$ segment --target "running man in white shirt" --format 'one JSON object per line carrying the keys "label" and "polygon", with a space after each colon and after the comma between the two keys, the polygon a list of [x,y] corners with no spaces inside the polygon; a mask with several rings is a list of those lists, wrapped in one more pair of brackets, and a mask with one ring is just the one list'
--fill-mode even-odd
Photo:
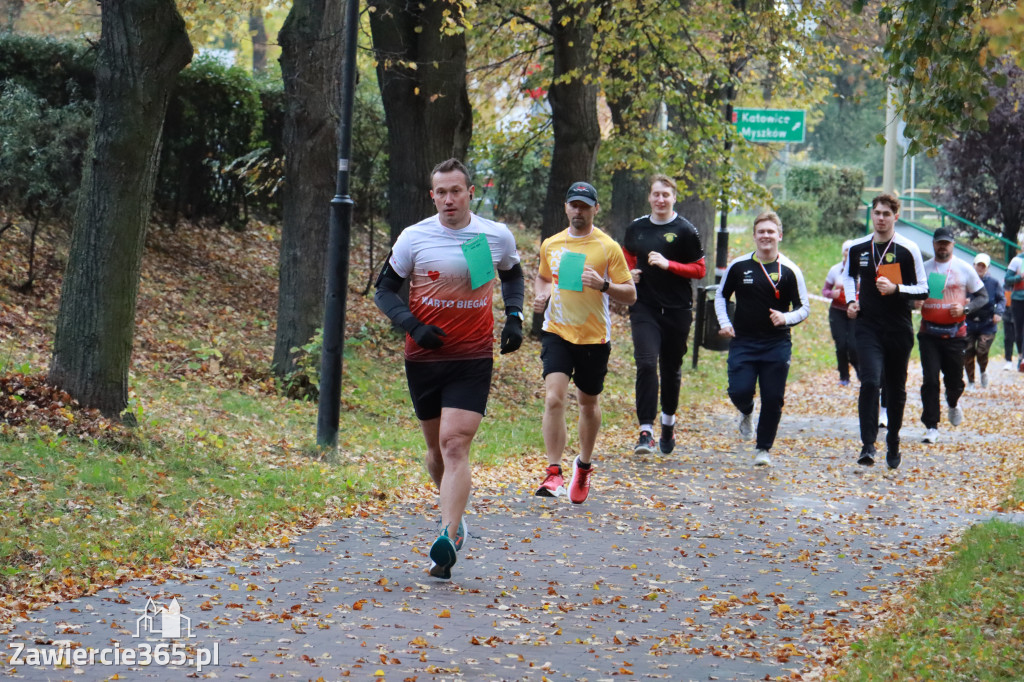
{"label": "running man in white shirt", "polygon": [[957,426],[963,421],[963,414],[958,402],[964,390],[964,363],[967,340],[967,316],[984,306],[988,301],[987,291],[976,271],[971,265],[953,256],[954,236],[950,228],[940,227],[933,235],[934,257],[924,262],[924,270],[927,278],[929,293],[921,306],[922,319],[918,335],[918,341],[923,377],[921,392],[923,406],[921,419],[927,431],[922,442],[935,444],[938,439],[938,425],[940,418],[940,391],[939,376],[941,372],[945,386],[948,419],[951,425]]}
{"label": "running man in white shirt", "polygon": [[[495,269],[500,281],[507,319],[501,335],[501,354],[513,352],[521,346],[525,284],[514,237],[505,225],[481,218],[469,211],[474,189],[465,165],[452,158],[433,168],[431,196],[439,213],[403,230],[376,282],[375,303],[395,324],[406,331],[405,364],[411,399],[427,445],[426,467],[440,494],[441,532],[430,548],[430,575],[448,580],[466,536],[464,515],[471,489],[469,450],[485,411],[491,381],[493,332],[492,296]],[[405,281],[410,281],[408,305],[398,293]]]}

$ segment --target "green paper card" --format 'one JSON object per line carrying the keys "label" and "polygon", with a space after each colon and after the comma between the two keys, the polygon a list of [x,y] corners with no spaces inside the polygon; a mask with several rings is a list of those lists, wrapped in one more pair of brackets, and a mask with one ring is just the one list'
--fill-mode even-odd
{"label": "green paper card", "polygon": [[582,253],[572,252],[564,252],[561,258],[558,275],[558,285],[560,289],[574,291],[583,291],[582,276],[586,261],[586,255]]}
{"label": "green paper card", "polygon": [[462,250],[468,266],[471,280],[471,288],[475,290],[494,279],[494,271],[491,252],[485,235],[481,233],[461,245]]}
{"label": "green paper card", "polygon": [[929,298],[936,299],[942,299],[947,278],[947,274],[941,273],[933,272],[928,274],[928,280]]}

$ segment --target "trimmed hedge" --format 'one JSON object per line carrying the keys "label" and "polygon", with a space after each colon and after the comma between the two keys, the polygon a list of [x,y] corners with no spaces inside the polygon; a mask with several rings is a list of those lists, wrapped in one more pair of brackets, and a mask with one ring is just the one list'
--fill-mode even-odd
{"label": "trimmed hedge", "polygon": [[[282,82],[253,77],[241,68],[224,66],[213,58],[199,57],[179,74],[165,120],[153,211],[171,225],[181,216],[197,222],[206,220],[241,228],[251,212],[271,220],[280,220],[283,176],[283,133],[287,104]],[[63,43],[52,39],[0,33],[0,95],[8,83],[15,83],[27,91],[19,96],[41,100],[54,111],[39,111],[38,117],[55,117],[71,105],[88,114],[95,96],[95,49],[83,43]],[[361,79],[356,88],[353,152],[360,161],[352,175],[351,192],[357,203],[356,219],[368,222],[386,210],[387,162],[387,129],[375,79]],[[78,189],[81,177],[63,177],[36,184],[61,188],[59,193],[41,203],[56,207],[55,200],[64,199]],[[14,134],[3,142],[23,148],[8,150],[7,158],[28,159],[35,151],[28,140]],[[21,186],[4,187],[0,179],[0,198],[26,195]],[[19,172],[13,170],[6,176],[17,178]],[[91,131],[91,118],[86,118],[87,129]],[[86,134],[80,140],[83,145],[88,142]]]}
{"label": "trimmed hedge", "polygon": [[856,214],[860,206],[860,199],[865,183],[865,175],[863,169],[852,167],[840,167],[827,164],[810,164],[793,167],[788,171],[786,179],[787,190],[792,200],[800,202],[811,202],[817,205],[820,212],[818,227],[820,233],[847,237],[860,234],[863,230],[859,219]]}
{"label": "trimmed hedge", "polygon": [[77,100],[95,100],[95,64],[96,52],[92,46],[82,43],[62,42],[54,39],[0,32],[0,83],[11,81],[27,89],[54,107],[63,107]]}
{"label": "trimmed hedge", "polygon": [[248,73],[237,67],[225,67],[213,58],[199,57],[180,73],[169,104],[164,126],[164,135],[154,200],[157,206],[174,215],[194,220],[209,218],[232,225],[243,225],[247,216],[244,182],[237,176],[221,172],[231,161],[267,144],[261,142],[263,118],[262,102],[257,87]]}
{"label": "trimmed hedge", "polygon": [[[167,110],[153,210],[172,223],[181,215],[193,220],[209,219],[240,227],[252,209],[267,213],[280,212],[275,193],[263,191],[247,195],[251,179],[239,173],[224,173],[232,161],[268,146],[278,161],[282,155],[281,130],[284,111],[280,85],[262,90],[244,69],[224,66],[213,59],[200,57],[180,73]],[[1,34],[0,39],[0,91],[6,82],[16,83],[57,110],[77,102],[91,103],[95,96],[95,50],[87,45],[13,34]],[[267,169],[280,169],[281,163],[266,163]],[[262,177],[260,186],[266,186],[267,178]]]}
{"label": "trimmed hedge", "polygon": [[816,202],[800,200],[787,200],[780,202],[777,206],[776,211],[782,223],[784,236],[788,240],[799,239],[800,237],[819,234],[820,230],[821,210]]}
{"label": "trimmed hedge", "polygon": [[51,218],[67,223],[72,219],[81,180],[83,160],[88,150],[92,116],[91,102],[73,101],[63,106],[53,106],[22,85],[9,82],[0,88],[0,203],[13,208],[34,221]]}

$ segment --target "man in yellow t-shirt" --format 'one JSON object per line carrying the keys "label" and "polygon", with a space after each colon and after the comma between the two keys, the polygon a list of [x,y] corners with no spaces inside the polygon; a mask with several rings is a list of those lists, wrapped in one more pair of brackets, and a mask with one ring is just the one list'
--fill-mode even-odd
{"label": "man in yellow t-shirt", "polygon": [[568,492],[571,502],[579,504],[587,499],[592,471],[591,459],[601,422],[599,396],[603,389],[610,350],[611,322],[609,307],[610,299],[630,306],[636,299],[636,292],[626,260],[620,246],[592,223],[599,210],[596,189],[586,182],[575,182],[567,191],[565,207],[570,227],[544,241],[541,246],[540,265],[534,284],[534,313],[544,313],[542,337],[542,358],[545,387],[545,406],[542,427],[548,464],[543,481],[535,495],[555,498],[566,493],[560,461],[567,441],[565,409],[570,378],[575,383],[580,411],[579,422],[580,455],[575,459]]}

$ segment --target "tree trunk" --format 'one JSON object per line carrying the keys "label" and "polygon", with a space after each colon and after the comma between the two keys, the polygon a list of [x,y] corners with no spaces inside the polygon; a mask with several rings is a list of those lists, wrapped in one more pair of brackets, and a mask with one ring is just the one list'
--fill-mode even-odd
{"label": "tree trunk", "polygon": [[623,242],[626,230],[632,221],[639,217],[650,213],[650,206],[647,200],[649,189],[647,179],[641,174],[629,169],[617,169],[612,173],[611,209],[602,222],[605,230],[619,243]]}
{"label": "tree trunk", "polygon": [[[619,243],[623,242],[626,229],[633,220],[650,212],[650,206],[647,200],[649,193],[647,177],[629,167],[615,169],[612,174],[611,203],[610,210],[602,223],[606,231]],[[655,112],[649,113],[638,121],[628,121],[626,117],[629,109],[635,105],[635,100],[628,94],[614,100],[609,99],[608,103],[613,124],[616,130],[623,131],[630,126],[641,126],[644,130],[655,124]],[[665,172],[658,168],[657,172]]]}
{"label": "tree trunk", "polygon": [[[689,179],[686,187],[682,188],[676,204],[676,212],[690,221],[697,229],[705,253],[706,274],[702,284],[707,285],[714,284],[716,275],[718,224],[716,220],[718,206],[721,198],[721,183],[717,178],[717,169],[712,165],[705,162],[698,164],[690,163],[678,174]],[[692,110],[668,106],[668,128],[684,138],[695,138],[691,129],[700,130],[703,123],[692,118]],[[726,103],[730,97],[725,88],[710,85],[702,90],[693,86],[690,90],[690,98],[702,98],[710,104],[718,104],[725,118]]]}
{"label": "tree trunk", "polygon": [[[646,79],[650,74],[641,74],[633,68],[645,55],[647,48],[636,41],[625,42],[620,45],[616,40],[614,46],[605,46],[606,52],[614,48],[604,93],[606,97],[616,135],[627,136],[642,131],[649,131],[657,124],[661,107],[660,102],[652,107],[645,96],[651,85]],[[609,213],[604,222],[610,235],[622,244],[626,229],[633,220],[650,212],[648,200],[649,186],[644,173],[638,172],[628,160],[623,165],[621,159],[612,174],[612,199]],[[635,16],[631,13],[609,17],[625,35],[634,31]],[[672,169],[655,168],[652,172],[672,173]]]}
{"label": "tree trunk", "polygon": [[429,193],[431,187],[429,173],[437,163],[452,157],[464,160],[472,133],[472,112],[466,85],[466,45],[464,33],[450,35],[442,31],[449,19],[444,14],[458,12],[459,4],[442,2],[408,3],[403,0],[371,0],[370,25],[377,62],[377,73],[389,136],[389,225],[392,244],[404,228],[435,212]]}
{"label": "tree trunk", "polygon": [[180,71],[189,63],[193,50],[174,0],[101,0],[101,32],[96,72],[97,93],[94,120],[92,158],[85,171],[58,316],[49,380],[85,406],[98,408],[106,417],[118,417],[127,406],[129,370],[133,341],[135,311],[145,233],[150,211],[159,155],[162,128],[170,92]]}
{"label": "tree trunk", "polygon": [[4,16],[5,22],[5,26],[2,27],[4,32],[15,32],[15,26],[24,8],[25,0],[0,0],[0,11]]}
{"label": "tree trunk", "polygon": [[[597,104],[598,84],[589,77],[592,61],[590,49],[594,28],[587,18],[593,6],[592,2],[573,2],[569,0],[551,0],[553,53],[553,82],[547,95],[551,108],[554,139],[550,174],[542,217],[541,234],[542,239],[557,233],[567,225],[564,206],[565,194],[574,181],[591,181],[594,169],[600,138]],[[610,188],[597,188],[604,208],[610,205],[611,196]],[[597,225],[604,224],[600,215],[596,220]]]}
{"label": "tree trunk", "polygon": [[336,190],[337,135],[340,69],[343,51],[343,3],[326,0],[295,0],[279,35],[282,52],[280,60],[287,104],[284,126],[285,178],[281,245],[279,255],[279,292],[273,368],[277,375],[283,376],[294,369],[296,354],[291,350],[306,344],[322,324],[326,280],[325,267],[329,233],[330,203]]}
{"label": "tree trunk", "polygon": [[257,8],[253,8],[250,13],[248,21],[249,27],[249,33],[251,37],[253,54],[252,61],[252,70],[253,74],[258,74],[264,72],[266,68],[267,58],[267,49],[268,41],[263,14],[261,9]]}
{"label": "tree trunk", "polygon": [[676,205],[676,212],[688,220],[697,228],[704,251],[707,274],[701,282],[708,284],[714,283],[715,274],[716,222],[716,201],[712,199],[706,199],[690,194],[679,198]]}

